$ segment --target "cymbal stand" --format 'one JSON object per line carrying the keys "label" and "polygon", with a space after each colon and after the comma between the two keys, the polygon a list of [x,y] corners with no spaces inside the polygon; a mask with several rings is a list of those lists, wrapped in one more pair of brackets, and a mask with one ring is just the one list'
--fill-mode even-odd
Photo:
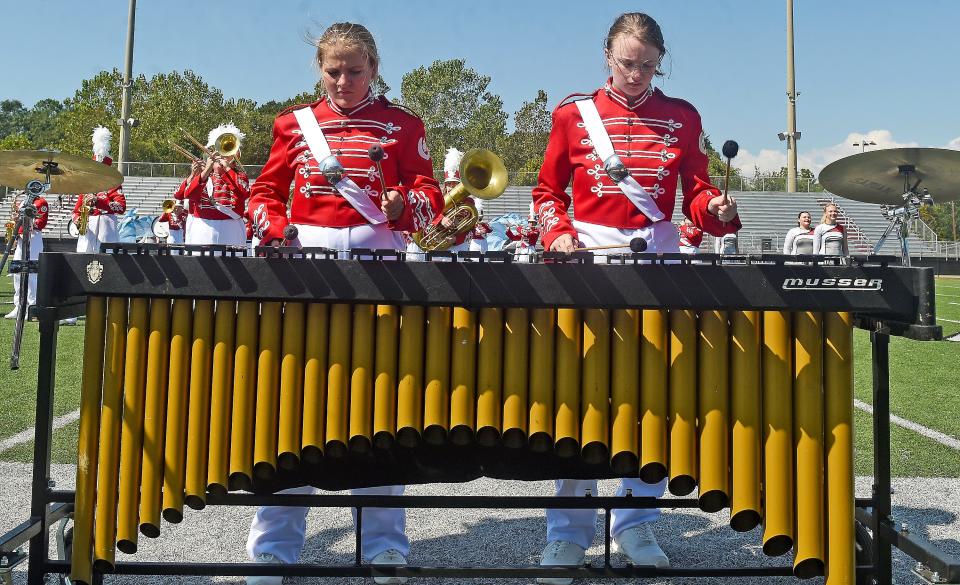
{"label": "cymbal stand", "polygon": [[31,237],[37,212],[35,200],[49,190],[51,186],[50,176],[58,171],[58,163],[51,161],[44,161],[35,170],[44,175],[44,181],[32,180],[26,184],[26,197],[18,213],[18,217],[10,241],[0,261],[0,273],[6,264],[8,257],[15,247],[18,235],[22,231],[21,260],[15,260],[10,262],[10,273],[16,273],[20,280],[19,297],[14,301],[18,309],[10,360],[10,368],[14,370],[19,369],[20,355],[24,323],[29,309],[27,304],[29,281],[29,274],[38,272],[37,263],[30,260],[30,249]]}
{"label": "cymbal stand", "polygon": [[922,179],[918,178],[911,186],[911,176],[915,171],[915,165],[899,165],[899,173],[904,176],[904,192],[902,196],[904,203],[900,206],[881,205],[881,213],[889,223],[887,227],[873,248],[873,254],[878,254],[887,239],[891,234],[895,233],[900,242],[902,261],[903,266],[911,266],[908,239],[908,221],[919,219],[921,207],[933,205],[934,200],[926,188],[919,190]]}

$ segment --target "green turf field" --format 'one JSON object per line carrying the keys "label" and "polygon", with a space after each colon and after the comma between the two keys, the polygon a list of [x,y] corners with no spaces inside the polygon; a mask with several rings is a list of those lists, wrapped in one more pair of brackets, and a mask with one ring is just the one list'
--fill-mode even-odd
{"label": "green turf field", "polygon": [[[891,405],[893,414],[956,438],[960,438],[960,391],[960,342],[917,342],[893,337],[890,346],[891,378]],[[13,321],[0,320],[0,432],[0,440],[32,426],[34,418],[38,336],[36,323],[26,323],[20,370],[13,372],[6,367],[13,328]],[[894,475],[910,477],[960,477],[960,452],[910,430],[892,426],[892,467]],[[79,403],[79,387],[83,341],[83,325],[75,327],[61,327],[58,346],[57,389],[55,412],[58,416],[76,409]],[[960,279],[937,279],[937,313],[946,335],[960,331]],[[855,395],[865,403],[872,403],[870,351],[869,334],[856,330],[854,344],[856,361],[855,374]],[[857,409],[855,421],[856,447],[856,469],[859,476],[872,473],[872,427],[870,415]],[[54,462],[73,463],[78,423],[74,422],[55,432],[53,444]],[[28,442],[0,453],[0,460],[28,462],[32,459],[33,443]],[[8,299],[11,293],[10,280],[5,277],[0,280],[0,299]],[[3,314],[9,310],[9,305],[0,305]]]}

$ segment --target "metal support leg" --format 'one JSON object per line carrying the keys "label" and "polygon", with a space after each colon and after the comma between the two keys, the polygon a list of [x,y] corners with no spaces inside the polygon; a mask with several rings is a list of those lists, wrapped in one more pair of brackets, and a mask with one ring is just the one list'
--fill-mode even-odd
{"label": "metal support leg", "polygon": [[362,537],[361,539],[363,520],[363,507],[356,507],[355,544],[355,565],[359,567],[362,563]]}
{"label": "metal support leg", "polygon": [[59,324],[54,313],[46,311],[40,315],[39,329],[40,335],[37,398],[35,414],[35,441],[31,501],[31,519],[42,519],[42,530],[30,541],[27,585],[43,585],[45,581],[45,572],[49,554],[48,547],[48,536],[50,528],[50,522],[47,514],[49,497],[52,486],[50,474],[53,412],[56,363],[57,335]]}
{"label": "metal support leg", "polygon": [[893,529],[891,495],[890,438],[889,369],[889,334],[881,331],[871,332],[873,376],[873,412],[874,468],[873,500],[875,505],[872,529],[874,542],[873,553],[873,562],[876,572],[875,581],[880,585],[892,585],[892,541],[883,528]]}
{"label": "metal support leg", "polygon": [[610,561],[611,537],[610,531],[611,531],[611,508],[604,508],[604,567],[611,567]]}

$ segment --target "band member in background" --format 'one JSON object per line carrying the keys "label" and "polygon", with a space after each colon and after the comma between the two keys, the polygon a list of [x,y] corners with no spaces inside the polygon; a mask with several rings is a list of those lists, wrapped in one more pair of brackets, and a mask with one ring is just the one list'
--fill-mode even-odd
{"label": "band member in background", "polygon": [[[43,250],[43,244],[42,231],[47,224],[49,209],[46,199],[38,196],[34,201],[37,212],[30,235],[30,243],[29,260],[38,260],[40,254]],[[3,317],[7,319],[17,319],[20,307],[21,274],[9,274],[13,279],[13,309]],[[27,302],[28,306],[36,305],[37,273],[30,273],[28,277]],[[23,260],[23,232],[22,227],[15,236],[17,240],[16,247],[12,257],[13,260]],[[15,200],[11,212],[12,225],[7,226],[10,231],[14,228],[21,203]]]}
{"label": "band member in background", "polygon": [[[444,181],[442,185],[442,191],[445,196],[460,183],[459,165],[465,153],[451,146],[444,157]],[[472,239],[472,229],[456,234],[453,245],[444,250],[454,252],[464,251],[470,249],[470,243],[467,238]],[[446,229],[454,228],[454,222],[448,214],[440,213],[433,218],[431,226],[441,226]],[[412,240],[405,246],[410,259],[423,259],[424,250]],[[468,196],[460,204],[476,208],[473,198]]]}
{"label": "band member in background", "polygon": [[531,203],[528,219],[527,226],[517,225],[513,225],[506,230],[506,235],[509,240],[517,242],[514,254],[515,260],[519,262],[533,262],[533,256],[535,252],[537,243],[541,235],[536,213],[534,211],[534,205]]}
{"label": "band member in background", "polygon": [[[272,149],[263,170],[253,187],[249,208],[255,235],[264,246],[282,242],[287,225],[297,225],[299,245],[325,247],[338,250],[347,258],[350,248],[401,248],[401,231],[417,232],[431,223],[443,206],[443,195],[434,177],[423,122],[412,112],[372,93],[370,83],[378,76],[379,56],[372,34],[362,25],[336,22],[314,42],[326,97],[312,104],[294,106],[280,113],[274,124]],[[246,550],[257,563],[296,563],[301,553],[308,508],[261,507],[253,519]],[[405,534],[405,511],[401,509],[364,509],[360,551],[372,564],[405,565],[410,543]],[[403,493],[403,485],[353,490],[354,494],[397,495]],[[368,154],[371,144],[383,146],[382,175]],[[282,583],[279,577],[249,577],[246,583]],[[378,585],[402,583],[404,578],[376,577]],[[287,205],[292,182],[294,191],[288,217]],[[313,493],[313,487],[293,489],[297,493]]]}
{"label": "band member in background", "polygon": [[[117,218],[126,211],[126,201],[120,185],[110,190],[94,194],[79,194],[73,212],[72,220],[76,226],[81,227],[81,217],[86,214],[86,232],[79,235],[76,249],[77,253],[98,253],[102,243],[116,243],[119,239],[117,229]],[[93,130],[93,159],[109,166],[113,164],[109,155],[111,136],[109,129],[99,126]]]}
{"label": "band member in background", "polygon": [[[605,56],[611,73],[605,85],[591,94],[567,97],[553,113],[553,126],[533,197],[542,228],[544,249],[571,253],[579,246],[628,245],[632,238],[645,238],[648,252],[679,252],[678,229],[671,222],[678,179],[683,187],[682,213],[703,231],[717,236],[737,231],[740,227],[735,199],[726,202],[720,191],[708,182],[706,141],[698,111],[688,102],[667,96],[651,86],[665,51],[662,31],[653,18],[643,13],[626,13],[617,18],[607,34]],[[547,510],[547,543],[540,565],[579,565],[595,537],[597,512],[589,510]],[[670,562],[657,543],[649,525],[659,517],[659,510],[613,510],[611,534],[618,548],[637,565],[664,567]],[[633,496],[661,496],[667,480],[652,484],[633,478],[621,480],[618,496],[631,488]],[[582,496],[587,488],[597,495],[595,480],[558,480],[557,496]],[[571,181],[576,220],[567,215],[572,199],[565,192]],[[569,584],[571,579],[538,579],[552,585]]]}
{"label": "band member in background", "polygon": [[684,220],[678,228],[680,239],[680,252],[685,254],[694,255],[698,253],[703,237],[703,231],[698,227],[688,218],[684,218]]}
{"label": "band member in background", "polygon": [[839,210],[836,204],[830,203],[825,206],[821,224],[815,228],[813,238],[813,253],[821,255],[836,255],[849,256],[849,251],[847,237],[844,226],[838,223]]}
{"label": "band member in background", "polygon": [[167,239],[167,243],[174,244],[183,244],[185,240],[184,235],[188,214],[183,205],[182,199],[176,201],[172,211],[168,213],[166,212],[160,215],[158,221],[167,223],[169,232]]}
{"label": "band member in background", "polygon": [[727,255],[735,255],[739,253],[739,248],[738,237],[736,233],[730,233],[714,237],[714,251],[716,254]]}
{"label": "band member in background", "polygon": [[488,246],[487,236],[492,233],[492,229],[488,223],[484,221],[483,214],[483,199],[477,199],[474,203],[479,215],[479,218],[468,239],[470,251],[487,252]]}
{"label": "band member in background", "polygon": [[806,211],[802,211],[798,214],[797,221],[798,225],[787,232],[784,240],[783,253],[792,255],[803,254],[813,254],[814,229],[812,226],[812,219],[810,213]]}
{"label": "band member in background", "polygon": [[[237,159],[237,155],[223,156],[215,154],[208,157],[198,173],[192,174],[183,190],[174,193],[175,198],[189,201],[189,207],[184,240],[185,244],[210,244],[245,245],[246,233],[243,217],[245,205],[250,193],[248,177]],[[234,134],[239,145],[245,135],[233,124],[225,124],[211,130],[208,135],[207,148],[212,150],[218,138],[227,133]]]}

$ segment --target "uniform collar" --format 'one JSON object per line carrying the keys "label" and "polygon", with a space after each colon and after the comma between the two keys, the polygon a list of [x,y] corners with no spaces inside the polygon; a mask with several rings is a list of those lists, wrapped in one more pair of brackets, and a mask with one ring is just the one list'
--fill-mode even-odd
{"label": "uniform collar", "polygon": [[649,99],[654,93],[653,87],[649,86],[647,90],[642,95],[637,98],[630,98],[625,94],[614,87],[612,83],[612,78],[609,77],[603,88],[604,93],[613,101],[624,108],[635,111]]}
{"label": "uniform collar", "polygon": [[335,113],[342,116],[350,116],[370,105],[375,101],[372,91],[369,88],[366,96],[356,105],[349,109],[343,109],[336,104],[328,97],[326,98],[326,102],[329,108]]}

